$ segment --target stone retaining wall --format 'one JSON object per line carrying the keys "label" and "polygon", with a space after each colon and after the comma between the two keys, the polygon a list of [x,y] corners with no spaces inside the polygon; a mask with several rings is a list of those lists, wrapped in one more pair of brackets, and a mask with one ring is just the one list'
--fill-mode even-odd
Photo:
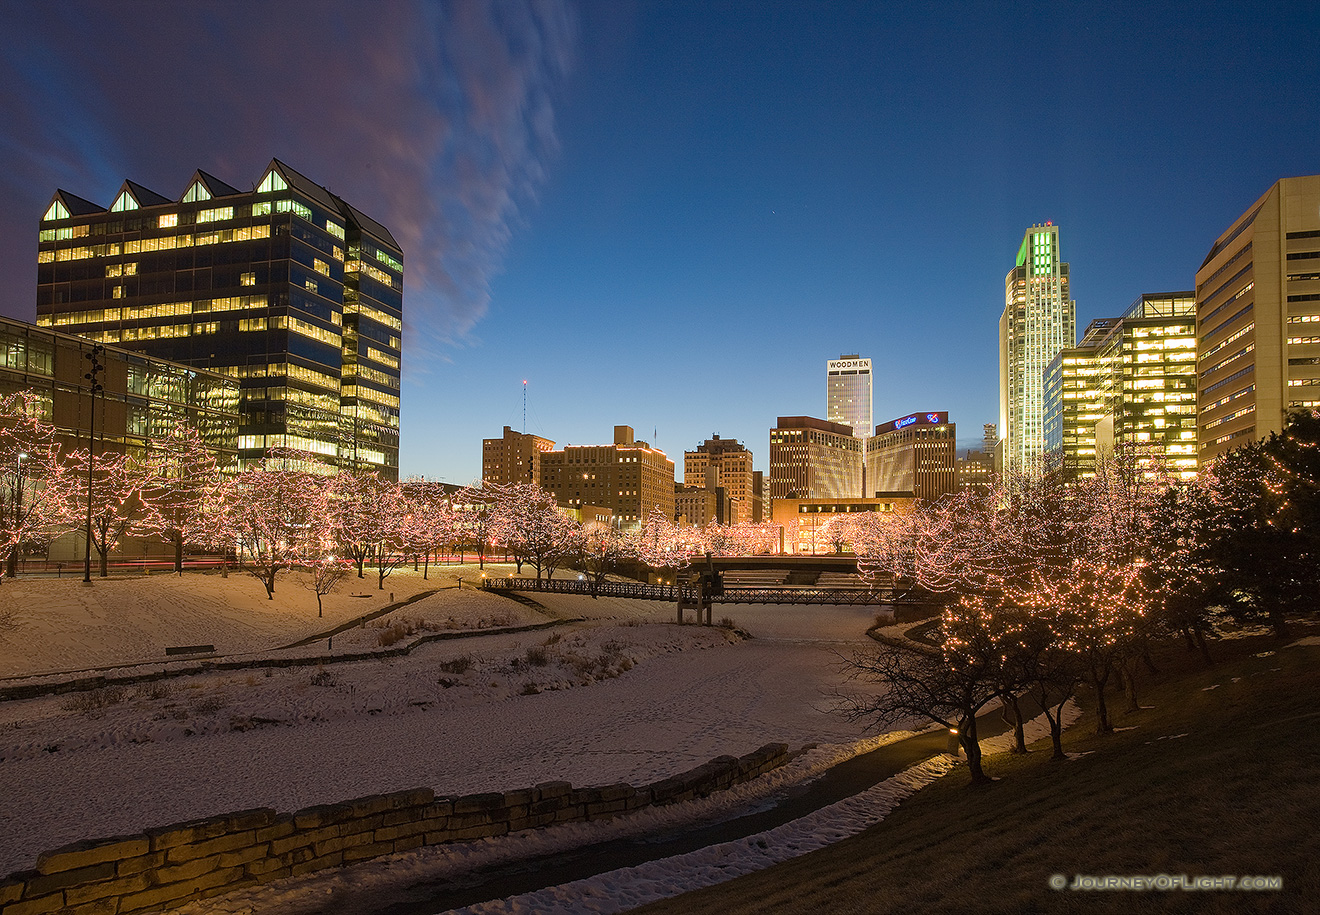
{"label": "stone retaining wall", "polygon": [[283,878],[437,844],[490,837],[552,824],[604,819],[641,808],[704,797],[783,765],[790,758],[786,744],[769,744],[743,757],[721,756],[691,771],[641,787],[624,784],[575,789],[568,782],[551,782],[520,790],[440,798],[427,788],[373,796],[281,814],[265,807],[149,830],[141,834],[81,842],[41,854],[34,870],[17,873],[0,882],[0,915],[36,915],[59,912],[75,915],[117,915],[158,910]]}

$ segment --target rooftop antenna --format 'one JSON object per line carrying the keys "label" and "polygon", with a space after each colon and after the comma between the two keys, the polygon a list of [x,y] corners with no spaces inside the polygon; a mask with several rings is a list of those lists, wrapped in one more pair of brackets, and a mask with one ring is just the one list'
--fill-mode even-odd
{"label": "rooftop antenna", "polygon": [[522,382],[523,406],[523,417],[522,430],[523,434],[526,434],[526,405],[527,385],[527,381],[525,378]]}

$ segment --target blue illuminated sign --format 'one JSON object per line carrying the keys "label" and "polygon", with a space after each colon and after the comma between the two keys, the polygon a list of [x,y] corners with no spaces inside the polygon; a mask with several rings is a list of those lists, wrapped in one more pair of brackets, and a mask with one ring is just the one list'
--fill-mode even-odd
{"label": "blue illuminated sign", "polygon": [[918,421],[918,417],[915,415],[898,420],[894,421],[893,425],[895,429],[901,429]]}
{"label": "blue illuminated sign", "polygon": [[894,430],[899,430],[914,424],[933,425],[940,425],[947,422],[947,413],[930,412],[923,414],[913,414],[894,421],[891,424]]}

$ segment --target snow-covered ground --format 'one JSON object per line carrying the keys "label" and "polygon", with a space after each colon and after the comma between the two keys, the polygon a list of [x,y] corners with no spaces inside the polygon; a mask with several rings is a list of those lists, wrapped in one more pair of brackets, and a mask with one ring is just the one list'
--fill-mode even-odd
{"label": "snow-covered ground", "polygon": [[[76,840],[127,833],[172,822],[261,805],[283,810],[426,785],[445,795],[516,788],[558,778],[580,785],[648,781],[681,772],[721,754],[740,755],[771,741],[833,745],[849,756],[866,729],[828,712],[830,691],[845,684],[839,655],[862,645],[875,613],[866,607],[737,606],[727,612],[751,640],[724,629],[673,625],[671,604],[539,594],[545,614],[493,595],[450,589],[420,600],[385,619],[335,636],[334,652],[371,648],[398,625],[400,642],[442,628],[475,632],[471,637],[422,645],[406,657],[287,669],[215,672],[87,693],[0,703],[0,874],[31,866],[40,851]],[[287,581],[270,602],[251,577],[159,576],[83,587],[68,581],[6,582],[0,600],[22,595],[17,628],[0,636],[0,665],[12,675],[160,659],[165,645],[211,643],[221,652],[270,654],[273,649],[385,605],[380,593],[351,578],[344,593],[327,597],[324,619],[315,618],[315,595]],[[397,599],[442,585],[433,570],[430,582],[400,571],[385,582]],[[481,628],[555,620],[585,618],[549,631],[479,635]]]}

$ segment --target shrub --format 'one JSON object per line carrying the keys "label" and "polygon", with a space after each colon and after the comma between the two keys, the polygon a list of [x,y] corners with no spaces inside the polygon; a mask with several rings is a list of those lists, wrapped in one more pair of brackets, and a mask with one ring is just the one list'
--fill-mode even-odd
{"label": "shrub", "polygon": [[718,626],[724,629],[730,630],[734,630],[738,629],[736,621],[731,618],[726,616],[721,618],[718,622]]}
{"label": "shrub", "polygon": [[320,687],[326,687],[333,686],[335,681],[331,673],[323,668],[320,668],[309,680],[310,685]]}
{"label": "shrub", "polygon": [[533,682],[529,682],[525,683],[520,692],[521,695],[536,695],[541,692],[541,688]]}
{"label": "shrub", "polygon": [[174,691],[172,687],[167,681],[161,680],[146,683],[139,685],[136,691],[135,698],[151,700],[162,700],[170,697]]}
{"label": "shrub", "polygon": [[192,704],[192,712],[199,715],[212,714],[223,708],[228,704],[228,700],[222,695],[214,695],[199,699]]}
{"label": "shrub", "polygon": [[378,639],[378,644],[382,647],[390,647],[403,639],[407,636],[412,634],[411,629],[404,621],[398,621],[380,632]]}
{"label": "shrub", "polygon": [[120,687],[111,686],[98,689],[71,693],[62,700],[60,704],[62,709],[93,717],[97,717],[107,707],[123,702],[126,697],[125,690]]}
{"label": "shrub", "polygon": [[471,655],[462,655],[462,656],[440,663],[439,668],[442,671],[453,674],[463,674],[473,667],[474,661]]}
{"label": "shrub", "polygon": [[544,667],[548,665],[550,660],[549,653],[545,647],[541,646],[534,646],[528,648],[526,652],[526,660],[530,665],[538,667]]}

